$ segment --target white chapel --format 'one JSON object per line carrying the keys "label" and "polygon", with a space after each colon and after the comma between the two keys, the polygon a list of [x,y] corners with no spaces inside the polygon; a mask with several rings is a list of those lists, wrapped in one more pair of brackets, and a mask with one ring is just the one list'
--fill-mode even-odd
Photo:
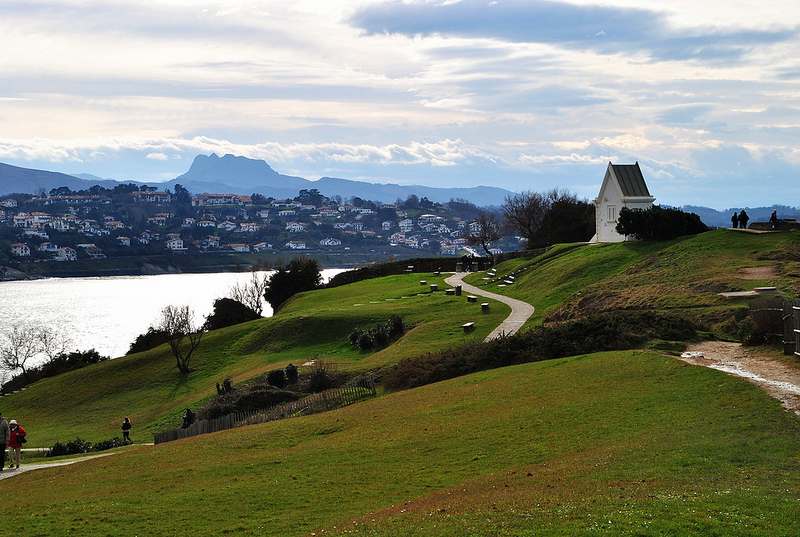
{"label": "white chapel", "polygon": [[617,219],[620,209],[624,207],[631,209],[647,209],[652,206],[655,199],[650,194],[637,161],[634,165],[614,165],[610,161],[598,196],[594,200],[596,211],[596,233],[590,242],[597,243],[622,242],[630,239],[616,232]]}

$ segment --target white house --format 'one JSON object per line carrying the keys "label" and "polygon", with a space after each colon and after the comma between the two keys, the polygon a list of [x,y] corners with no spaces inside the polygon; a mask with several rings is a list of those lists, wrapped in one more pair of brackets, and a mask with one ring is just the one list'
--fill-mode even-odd
{"label": "white house", "polygon": [[291,242],[287,242],[285,246],[290,249],[296,250],[299,249],[306,249],[306,245],[305,242],[301,241],[289,241]]}
{"label": "white house", "polygon": [[24,243],[15,243],[11,245],[11,249],[12,255],[23,257],[30,256],[31,253],[28,245]]}
{"label": "white house", "polygon": [[77,252],[73,248],[69,247],[60,247],[54,257],[55,261],[77,261]]}
{"label": "white house", "polygon": [[336,238],[327,238],[320,240],[320,245],[325,246],[331,247],[335,246],[339,246],[343,243],[340,239]]}
{"label": "white house", "polygon": [[637,161],[634,165],[614,165],[610,161],[598,196],[594,200],[596,211],[596,233],[590,242],[595,243],[622,242],[631,239],[616,232],[617,219],[620,210],[624,207],[631,209],[647,209],[653,205],[655,198],[651,196]]}
{"label": "white house", "polygon": [[169,238],[165,243],[166,248],[173,251],[179,251],[186,250],[183,239],[179,238]]}
{"label": "white house", "polygon": [[228,246],[234,251],[243,253],[250,252],[250,246],[246,244],[242,243],[235,243],[233,244],[229,244]]}

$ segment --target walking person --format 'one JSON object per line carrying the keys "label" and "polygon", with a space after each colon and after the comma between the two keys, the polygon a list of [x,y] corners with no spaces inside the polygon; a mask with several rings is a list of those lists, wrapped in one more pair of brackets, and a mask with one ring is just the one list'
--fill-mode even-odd
{"label": "walking person", "polygon": [[21,457],[21,451],[22,445],[25,441],[26,431],[16,422],[18,421],[12,419],[9,423],[10,429],[10,439],[8,444],[9,452],[10,468],[14,468],[16,463],[16,468],[19,469]]}
{"label": "walking person", "polygon": [[747,225],[749,220],[749,216],[747,214],[745,210],[742,210],[739,215],[739,227],[742,229],[747,229]]}
{"label": "walking person", "polygon": [[3,471],[5,465],[6,447],[10,439],[10,428],[8,423],[6,419],[2,417],[2,413],[0,416],[0,471]]}
{"label": "walking person", "polygon": [[734,212],[733,216],[731,217],[732,227],[732,228],[736,229],[738,227],[739,221],[739,217],[737,212]]}
{"label": "walking person", "polygon": [[125,417],[122,424],[123,438],[123,444],[129,443],[129,445],[133,443],[130,437],[130,430],[132,425],[128,417]]}

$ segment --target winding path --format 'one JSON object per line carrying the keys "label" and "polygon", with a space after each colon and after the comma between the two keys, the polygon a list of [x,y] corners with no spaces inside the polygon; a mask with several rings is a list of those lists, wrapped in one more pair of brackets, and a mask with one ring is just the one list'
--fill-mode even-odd
{"label": "winding path", "polygon": [[456,273],[444,280],[447,284],[453,287],[460,285],[463,291],[495,300],[506,304],[511,307],[511,313],[507,318],[486,337],[485,341],[489,341],[504,335],[511,335],[515,333],[519,330],[535,311],[534,307],[526,302],[501,295],[483,290],[479,288],[463,282],[463,278],[469,273]]}

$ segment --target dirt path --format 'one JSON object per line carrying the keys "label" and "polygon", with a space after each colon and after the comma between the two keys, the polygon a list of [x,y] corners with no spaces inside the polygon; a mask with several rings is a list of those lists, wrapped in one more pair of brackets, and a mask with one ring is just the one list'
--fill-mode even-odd
{"label": "dirt path", "polygon": [[755,384],[780,401],[785,408],[800,415],[800,364],[789,361],[783,361],[745,349],[738,343],[707,341],[690,346],[680,358],[686,362],[709,367],[742,377]]}
{"label": "dirt path", "polygon": [[526,302],[483,290],[477,287],[464,283],[463,279],[468,273],[456,273],[444,280],[447,284],[453,286],[461,285],[463,291],[502,302],[510,306],[512,311],[508,317],[496,328],[488,335],[485,341],[489,341],[503,335],[511,335],[517,332],[534,312],[534,307]]}

